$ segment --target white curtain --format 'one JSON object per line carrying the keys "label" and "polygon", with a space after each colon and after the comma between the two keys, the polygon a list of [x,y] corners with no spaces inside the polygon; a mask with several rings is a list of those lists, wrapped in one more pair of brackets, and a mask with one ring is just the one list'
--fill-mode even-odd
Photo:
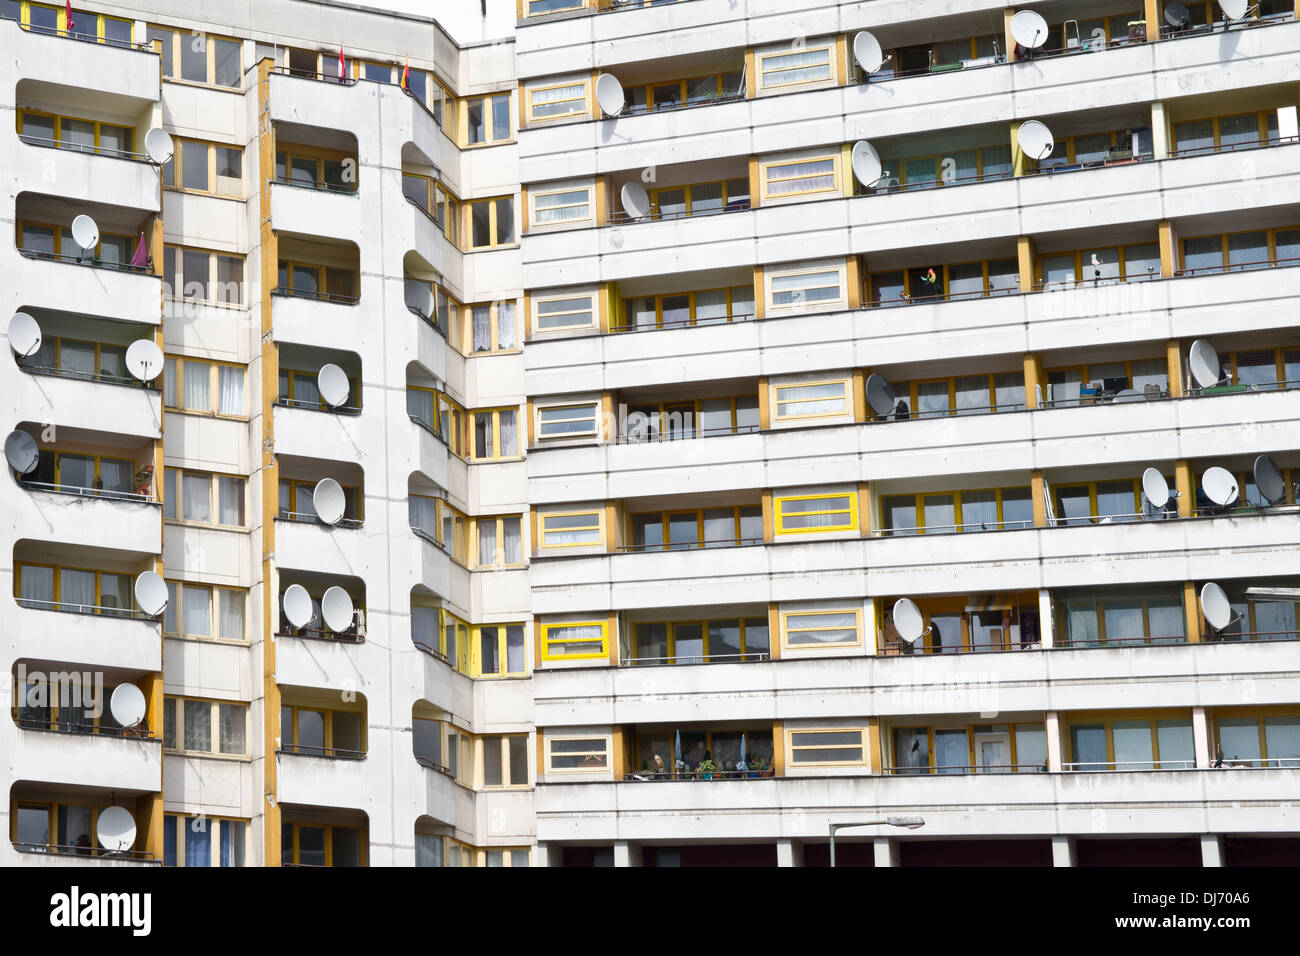
{"label": "white curtain", "polygon": [[164,405],[168,407],[176,407],[176,380],[175,359],[171,358],[164,359]]}
{"label": "white curtain", "polygon": [[245,481],[241,478],[231,478],[222,476],[218,478],[219,494],[219,524],[243,527],[244,521]]}
{"label": "white curtain", "polygon": [[65,341],[61,342],[60,355],[60,365],[61,369],[78,373],[93,374],[95,367],[95,355],[93,346],[84,345]]}
{"label": "white curtain", "polygon": [[774,195],[835,188],[834,160],[818,160],[809,162],[797,163],[781,166],[779,170],[780,179],[776,181],[768,180],[768,193]]}
{"label": "white curtain", "polygon": [[473,351],[478,352],[491,350],[490,306],[474,306],[472,310],[473,344]]}
{"label": "white curtain", "polygon": [[220,414],[242,416],[244,413],[244,374],[242,369],[229,366],[218,366],[219,410]]}
{"label": "white curtain", "polygon": [[408,415],[417,418],[431,427],[436,427],[436,418],[434,410],[434,396],[432,392],[407,389],[407,407]]}
{"label": "white curtain", "polygon": [[503,302],[498,304],[497,321],[498,349],[516,348],[515,317],[515,302]]}
{"label": "white curtain", "polygon": [[436,499],[422,496],[411,495],[408,499],[408,514],[410,526],[435,536],[437,532]]}
{"label": "white curtain", "polygon": [[60,602],[64,605],[73,605],[87,607],[95,606],[95,584],[93,572],[64,569],[60,569]]}
{"label": "white curtain", "polygon": [[183,367],[184,373],[184,407],[191,411],[207,411],[211,409],[210,396],[210,372],[209,367],[206,363],[186,362]]}
{"label": "white curtain", "polygon": [[507,633],[507,672],[512,673],[519,673],[523,671],[525,666],[524,657],[524,629],[522,625],[508,625],[506,629]]}
{"label": "white curtain", "polygon": [[480,566],[491,566],[496,564],[496,521],[491,518],[479,519],[479,549],[478,562]]}
{"label": "white curtain", "polygon": [[503,518],[503,541],[504,563],[509,564],[517,564],[522,563],[521,530],[521,518]]}
{"label": "white curtain", "polygon": [[205,475],[194,475],[184,474],[183,479],[182,495],[183,499],[183,520],[207,523],[211,521],[210,494],[210,478]]}
{"label": "white curtain", "polygon": [[53,570],[49,568],[32,566],[24,566],[21,571],[21,598],[25,600],[49,602],[54,602],[54,577]]}
{"label": "white curtain", "polygon": [[245,637],[244,612],[245,608],[245,600],[242,592],[227,590],[220,590],[219,633],[222,638],[241,640]]}
{"label": "white curtain", "polygon": [[1113,604],[1105,606],[1104,615],[1107,641],[1111,641],[1144,637],[1142,606],[1138,604],[1128,605]]}
{"label": "white curtain", "polygon": [[512,409],[499,412],[500,444],[500,450],[503,457],[516,456],[518,451],[517,412]]}
{"label": "white curtain", "polygon": [[186,587],[182,590],[183,602],[183,621],[182,632],[187,635],[200,636],[211,636],[211,593],[208,588]]}
{"label": "white curtain", "polygon": [[424,606],[412,606],[412,638],[413,642],[437,648],[438,624],[438,609]]}

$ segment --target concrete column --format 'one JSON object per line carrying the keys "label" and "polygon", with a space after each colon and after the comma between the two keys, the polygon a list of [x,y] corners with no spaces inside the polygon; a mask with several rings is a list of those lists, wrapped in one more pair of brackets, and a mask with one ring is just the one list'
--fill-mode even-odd
{"label": "concrete column", "polygon": [[1077,856],[1074,838],[1062,835],[1052,836],[1052,855],[1054,867],[1077,867]]}
{"label": "concrete column", "polygon": [[1209,729],[1206,711],[1204,707],[1192,707],[1192,725],[1194,741],[1194,748],[1195,766],[1199,769],[1207,769],[1212,767],[1212,757],[1209,738]]}
{"label": "concrete column", "polygon": [[1054,647],[1054,620],[1051,597],[1049,589],[1040,589],[1039,593],[1040,639],[1042,648],[1046,649]]}
{"label": "concrete column", "polygon": [[864,615],[864,650],[867,655],[878,655],[881,651],[877,616],[873,597],[867,597],[864,601],[863,611]]}
{"label": "concrete column", "polygon": [[1047,764],[1049,772],[1061,772],[1063,768],[1063,753],[1060,721],[1058,712],[1046,712],[1045,717],[1045,732],[1047,748]]}
{"label": "concrete column", "polygon": [[875,837],[874,842],[875,867],[900,867],[900,854],[897,840],[887,837]]}
{"label": "concrete column", "polygon": [[1207,867],[1224,867],[1224,857],[1223,836],[1215,834],[1203,834],[1200,838],[1202,854],[1202,866]]}
{"label": "concrete column", "polygon": [[1164,103],[1159,101],[1151,103],[1151,119],[1153,158],[1157,160],[1168,159],[1170,154],[1169,125]]}
{"label": "concrete column", "polygon": [[643,866],[641,845],[626,841],[616,841],[613,846],[614,867],[639,867]]}
{"label": "concrete column", "polygon": [[804,861],[803,844],[799,841],[788,838],[782,838],[777,840],[777,867],[803,867]]}
{"label": "concrete column", "polygon": [[534,859],[536,867],[561,867],[563,858],[562,848],[551,844],[539,842],[534,849]]}

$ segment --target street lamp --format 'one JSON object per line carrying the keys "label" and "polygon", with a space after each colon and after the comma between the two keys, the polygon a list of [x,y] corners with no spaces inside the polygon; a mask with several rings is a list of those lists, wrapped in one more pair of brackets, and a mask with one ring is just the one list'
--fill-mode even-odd
{"label": "street lamp", "polygon": [[830,866],[835,868],[835,841],[837,831],[841,829],[883,825],[909,829],[917,829],[923,826],[925,822],[923,817],[915,815],[892,815],[880,820],[844,823],[829,823],[830,851]]}

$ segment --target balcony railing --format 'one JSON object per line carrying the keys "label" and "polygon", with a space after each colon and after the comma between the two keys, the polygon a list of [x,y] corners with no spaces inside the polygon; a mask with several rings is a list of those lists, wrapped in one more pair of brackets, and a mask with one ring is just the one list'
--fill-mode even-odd
{"label": "balcony railing", "polygon": [[19,137],[24,143],[44,148],[52,148],[70,151],[106,156],[144,163],[151,163],[150,158],[145,154],[111,147],[77,144],[49,137],[38,136],[22,132]]}
{"label": "balcony railing", "polygon": [[359,415],[362,411],[359,406],[346,405],[340,406],[331,406],[321,401],[310,401],[293,399],[282,396],[276,399],[274,403],[275,407],[293,408],[347,415]]}
{"label": "balcony railing", "polygon": [[280,748],[278,752],[284,754],[320,757],[332,759],[359,761],[366,758],[367,751],[339,748],[329,748],[324,746],[284,744]]}
{"label": "balcony railing", "polygon": [[1090,639],[1072,639],[1067,636],[1058,641],[1054,641],[1052,650],[1070,650],[1103,648],[1187,644],[1189,639],[1184,635],[1113,637]]}
{"label": "balcony railing", "polygon": [[610,211],[607,220],[607,224],[614,225],[656,221],[668,221],[687,218],[704,217],[751,210],[751,201],[747,198],[709,207],[685,209],[666,213],[656,209],[642,216],[634,216],[621,209]]}
{"label": "balcony railing", "polygon": [[292,627],[282,616],[276,635],[277,638],[296,638],[343,643],[361,643],[365,641],[364,616],[360,608],[354,610],[353,625],[341,632],[333,631],[322,623],[310,624],[301,628]]}
{"label": "balcony railing", "polygon": [[160,739],[145,726],[131,728],[102,724],[97,725],[92,720],[64,720],[20,715],[15,718],[15,722],[21,730],[53,732],[83,736],[92,736],[154,740]]}
{"label": "balcony railing", "polygon": [[775,774],[771,768],[761,770],[721,770],[703,771],[699,770],[661,771],[646,770],[623,775],[624,782],[690,782],[744,780],[772,778]]}
{"label": "balcony railing", "polygon": [[656,443],[744,434],[756,434],[762,430],[759,425],[730,426],[711,428],[701,428],[690,425],[683,425],[675,428],[647,430],[646,434],[624,432],[618,436],[618,444],[637,444]]}
{"label": "balcony railing", "polygon": [[1180,269],[1175,272],[1175,277],[1185,277],[1236,272],[1257,271],[1269,268],[1286,268],[1300,266],[1300,258],[1289,258],[1273,259],[1263,258],[1242,262]]}
{"label": "balcony railing", "polygon": [[151,493],[129,492],[41,482],[21,479],[20,484],[30,490],[71,495],[75,496],[142,503],[158,503]]}
{"label": "balcony railing", "polygon": [[310,290],[300,290],[283,287],[277,287],[271,290],[271,294],[277,296],[305,298],[325,302],[349,305],[355,305],[359,303],[359,295],[348,295]]}
{"label": "balcony railing", "polygon": [[1212,761],[1211,769],[1251,769],[1256,770],[1277,769],[1300,768],[1300,758],[1295,756],[1274,758],[1248,757],[1236,757],[1226,758],[1220,754]]}
{"label": "balcony railing", "polygon": [[1179,158],[1225,152],[1233,152],[1248,151],[1282,145],[1288,145],[1300,142],[1300,137],[1294,136],[1269,135],[1263,140],[1252,140],[1236,142],[1213,144],[1202,146],[1169,150],[1169,158]]}
{"label": "balcony railing", "polygon": [[982,774],[1047,773],[1047,764],[1019,764],[942,765],[920,766],[887,766],[883,768],[886,775],[951,775]]}
{"label": "balcony railing", "polygon": [[110,850],[87,843],[71,845],[21,842],[15,841],[12,845],[16,851],[23,853],[46,854],[119,860],[158,865],[162,862],[150,852],[137,850]]}
{"label": "balcony railing", "polygon": [[970,522],[958,524],[938,525],[927,525],[923,528],[919,527],[890,527],[871,531],[871,537],[902,537],[997,531],[1022,530],[1034,528],[1033,519],[981,522]]}
{"label": "balcony railing", "polygon": [[16,601],[20,607],[31,609],[48,610],[68,613],[140,620],[155,620],[142,611],[117,607],[54,601],[19,597]]}
{"label": "balcony railing", "polygon": [[360,193],[357,183],[347,184],[338,184],[321,181],[301,181],[286,177],[276,177],[271,181],[275,184],[296,188],[319,191],[324,191],[348,195],[356,195]]}
{"label": "balcony railing", "polygon": [[413,636],[412,642],[416,648],[430,655],[436,659],[455,668],[455,662],[445,654],[437,648],[434,644],[427,640]]}
{"label": "balcony railing", "polygon": [[1039,638],[1028,640],[1008,640],[991,640],[987,642],[964,641],[960,643],[928,645],[919,640],[912,644],[891,641],[882,645],[878,655],[884,657],[909,656],[942,655],[978,653],[993,653],[1017,651],[1036,651],[1042,649]]}
{"label": "balcony railing", "polygon": [[440,540],[434,532],[419,527],[411,526],[411,531],[420,539],[436,547],[443,552],[450,554],[448,547]]}
{"label": "balcony railing", "polygon": [[755,652],[718,654],[716,653],[692,655],[620,657],[619,666],[657,666],[691,664],[733,663],[753,663],[771,660],[770,652]]}
{"label": "balcony railing", "polygon": [[736,322],[747,322],[755,319],[755,313],[740,313],[714,317],[664,321],[653,324],[642,325],[638,324],[625,324],[611,327],[611,333],[623,333],[646,332],[700,326],[726,324]]}
{"label": "balcony railing", "polygon": [[20,247],[19,252],[24,258],[54,261],[85,266],[93,268],[132,273],[143,275],[156,276],[151,270],[151,265],[139,266],[133,265],[129,262],[124,262],[93,257],[85,255],[66,255],[25,249]]}
{"label": "balcony railing", "polygon": [[1300,631],[1292,630],[1273,631],[1209,632],[1202,634],[1203,642],[1228,643],[1290,641],[1300,640]]}
{"label": "balcony railing", "polygon": [[[422,767],[444,775],[454,779],[455,775],[449,768],[427,757],[416,755],[415,758],[418,764]],[[443,655],[436,655],[440,657]]]}
{"label": "balcony railing", "polygon": [[17,359],[18,363],[23,370],[31,374],[65,378],[141,388],[153,391],[161,391],[160,379],[149,381],[143,381],[127,375],[118,375],[102,372],[93,372],[67,368],[34,364],[30,359]]}
{"label": "balcony railing", "polygon": [[1156,760],[1142,761],[1064,762],[1061,767],[1066,771],[1075,772],[1112,772],[1116,771],[1135,772],[1161,770],[1195,770],[1195,760]]}
{"label": "balcony railing", "polygon": [[276,520],[299,523],[317,524],[327,527],[354,529],[363,527],[363,521],[359,519],[343,517],[332,525],[321,520],[317,514],[296,512],[281,510],[276,514]]}
{"label": "balcony railing", "polygon": [[620,553],[640,553],[662,551],[674,551],[701,550],[755,546],[763,544],[763,537],[733,537],[724,538],[700,539],[690,542],[667,542],[651,544],[642,544],[622,545],[617,548]]}
{"label": "balcony railing", "polygon": [[0,14],[0,22],[11,19],[24,31],[39,34],[126,49],[148,52],[152,52],[152,40],[131,41],[94,35],[73,30],[22,23],[16,19]]}
{"label": "balcony railing", "polygon": [[309,71],[286,66],[274,66],[270,71],[275,74],[297,77],[322,82],[328,82],[346,86],[352,86],[359,82],[358,78],[348,77],[339,78],[336,72],[330,73]]}

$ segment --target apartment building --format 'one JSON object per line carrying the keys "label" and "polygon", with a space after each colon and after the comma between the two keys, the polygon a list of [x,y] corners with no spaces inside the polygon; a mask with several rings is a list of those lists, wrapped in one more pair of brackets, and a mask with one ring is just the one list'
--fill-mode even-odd
{"label": "apartment building", "polygon": [[826,865],[832,824],[875,823],[838,832],[836,865],[1107,864],[1238,865],[1300,858],[1300,679],[1294,661],[1300,586],[1300,332],[1297,5],[1063,0],[1023,4],[726,0],[492,0],[436,13],[287,0],[217,14],[177,2],[92,8],[0,3],[0,88],[15,131],[2,140],[14,241],[0,269],[12,364],[0,361],[0,402],[9,415],[1,568],[13,581],[3,629],[9,662],[7,842],[0,862],[15,864],[555,866]]}

